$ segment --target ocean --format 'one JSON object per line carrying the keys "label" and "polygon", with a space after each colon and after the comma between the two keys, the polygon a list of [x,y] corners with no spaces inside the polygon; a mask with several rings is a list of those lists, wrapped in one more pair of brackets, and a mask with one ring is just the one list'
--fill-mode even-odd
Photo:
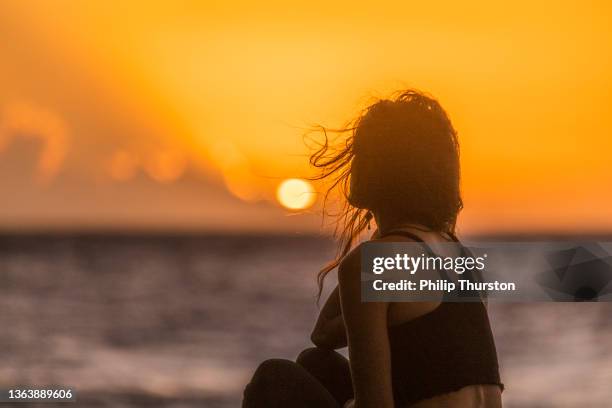
{"label": "ocean", "polygon": [[[332,241],[315,236],[138,235],[36,235],[0,237],[0,359],[0,388],[18,385],[62,385],[76,388],[79,407],[201,407],[220,408],[239,407],[243,388],[259,362],[271,357],[292,359],[309,344],[309,335],[317,313],[315,275],[318,268],[335,254]],[[505,385],[504,402],[506,407],[610,407],[612,399],[612,303],[531,303],[527,304],[491,304],[489,309]],[[21,403],[19,407],[37,405]]]}

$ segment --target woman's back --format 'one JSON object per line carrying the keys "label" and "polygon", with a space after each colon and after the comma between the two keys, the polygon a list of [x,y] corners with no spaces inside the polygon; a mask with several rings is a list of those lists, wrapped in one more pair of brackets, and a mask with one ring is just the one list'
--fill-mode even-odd
{"label": "woman's back", "polygon": [[[418,401],[418,407],[460,406],[465,407],[501,407],[501,390],[503,386],[500,381],[496,351],[485,305],[481,302],[446,302],[440,301],[422,302],[398,302],[389,304],[388,325],[394,398],[398,407],[410,406]],[[379,240],[395,242],[410,241],[420,242],[428,248],[432,244],[449,242],[446,238],[436,233],[410,229],[403,229],[389,233]],[[460,253],[445,253],[439,255],[456,256]]]}

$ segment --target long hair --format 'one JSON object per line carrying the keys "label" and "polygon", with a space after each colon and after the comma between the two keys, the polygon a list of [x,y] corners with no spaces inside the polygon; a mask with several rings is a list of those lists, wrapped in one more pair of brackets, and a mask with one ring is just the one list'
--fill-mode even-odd
{"label": "long hair", "polygon": [[393,98],[379,100],[368,107],[350,123],[340,129],[332,129],[317,126],[324,138],[310,158],[310,164],[319,170],[319,174],[311,179],[328,181],[329,186],[324,196],[323,213],[327,216],[327,202],[332,192],[338,192],[342,198],[343,204],[341,210],[333,215],[336,219],[335,236],[338,242],[338,250],[335,258],[321,269],[317,275],[318,295],[320,299],[326,275],[340,264],[342,260],[350,251],[373,217],[373,212],[383,213],[398,222],[408,222],[422,225],[432,230],[454,236],[457,216],[462,207],[459,185],[460,174],[458,137],[447,114],[435,99],[417,90],[411,89],[397,93]]}

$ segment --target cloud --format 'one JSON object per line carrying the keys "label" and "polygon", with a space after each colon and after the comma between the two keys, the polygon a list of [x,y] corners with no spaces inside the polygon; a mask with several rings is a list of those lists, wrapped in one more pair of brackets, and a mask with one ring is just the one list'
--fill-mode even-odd
{"label": "cloud", "polygon": [[69,134],[67,125],[60,117],[51,110],[29,103],[12,103],[7,105],[0,110],[0,155],[16,137],[38,139],[43,144],[37,162],[36,176],[38,182],[47,183],[54,179],[61,169],[69,149]]}

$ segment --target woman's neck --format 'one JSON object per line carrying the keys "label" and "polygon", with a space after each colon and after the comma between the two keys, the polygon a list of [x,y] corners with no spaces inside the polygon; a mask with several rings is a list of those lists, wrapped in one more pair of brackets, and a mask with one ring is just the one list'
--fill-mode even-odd
{"label": "woman's neck", "polygon": [[431,231],[431,229],[424,226],[418,223],[412,222],[405,220],[398,220],[397,218],[393,217],[384,216],[383,214],[373,212],[376,223],[378,230],[381,234],[384,234],[394,230],[405,228],[411,228],[422,231]]}

